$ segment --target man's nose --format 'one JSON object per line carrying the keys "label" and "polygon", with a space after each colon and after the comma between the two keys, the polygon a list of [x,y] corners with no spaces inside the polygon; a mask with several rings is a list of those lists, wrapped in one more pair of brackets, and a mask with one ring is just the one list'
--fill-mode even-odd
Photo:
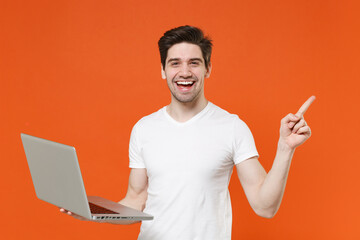
{"label": "man's nose", "polygon": [[186,65],[182,66],[182,67],[180,71],[180,77],[187,78],[191,77],[192,75],[191,68],[190,70],[189,66]]}

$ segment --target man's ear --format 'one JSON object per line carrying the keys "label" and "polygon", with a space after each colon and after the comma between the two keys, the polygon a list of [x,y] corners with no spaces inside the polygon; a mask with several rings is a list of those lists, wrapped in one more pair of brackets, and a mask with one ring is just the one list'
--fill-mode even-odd
{"label": "man's ear", "polygon": [[209,78],[211,73],[212,66],[211,61],[208,66],[207,71],[205,75],[206,78]]}
{"label": "man's ear", "polygon": [[166,77],[164,69],[162,63],[161,66],[161,71],[162,79],[166,79]]}

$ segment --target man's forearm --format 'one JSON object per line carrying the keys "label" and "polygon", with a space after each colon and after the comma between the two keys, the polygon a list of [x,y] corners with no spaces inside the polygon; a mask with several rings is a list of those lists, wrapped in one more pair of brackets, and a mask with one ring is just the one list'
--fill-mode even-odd
{"label": "man's forearm", "polygon": [[282,200],[292,159],[295,149],[290,149],[286,147],[279,141],[276,155],[271,169],[266,176],[265,180],[261,185],[258,193],[259,209],[259,214],[265,217],[269,218],[274,216],[279,208]]}

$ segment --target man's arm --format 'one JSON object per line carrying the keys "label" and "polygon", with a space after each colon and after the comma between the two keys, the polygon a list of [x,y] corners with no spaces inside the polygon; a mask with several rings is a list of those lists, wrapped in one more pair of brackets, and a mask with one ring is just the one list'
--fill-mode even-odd
{"label": "man's arm", "polygon": [[276,213],[280,206],[284,192],[291,161],[292,155],[291,153],[283,153],[278,150],[278,151],[271,169],[268,174],[259,162],[257,157],[251,158],[236,165],[238,176],[248,200],[252,208],[257,215],[267,218],[272,218]]}
{"label": "man's arm", "polygon": [[238,176],[250,204],[254,211],[260,216],[270,218],[274,216],[279,208],[281,203],[285,188],[292,158],[296,147],[300,146],[303,143],[311,136],[311,130],[307,125],[303,117],[304,114],[310,105],[316,98],[313,96],[306,101],[296,114],[289,114],[281,120],[280,135],[277,151],[271,170],[267,173],[259,162],[257,156],[244,161],[236,165]]}
{"label": "man's arm", "polygon": [[[128,187],[126,196],[122,200],[118,202],[125,206],[136,209],[140,211],[144,210],[148,194],[147,195],[148,179],[147,174],[145,168],[132,168],[130,172]],[[134,221],[129,220],[125,221],[107,221],[108,223],[125,225],[132,224],[140,222],[141,221]]]}
{"label": "man's arm", "polygon": [[[128,187],[126,196],[119,203],[124,205],[138,210],[143,212],[147,198],[148,177],[145,168],[133,168],[130,172]],[[115,224],[121,224],[125,225],[140,222],[138,221],[111,221],[106,220],[102,221],[95,221],[98,222],[103,222]],[[81,220],[89,220],[85,218],[61,208],[60,211],[74,217],[75,218]]]}
{"label": "man's arm", "polygon": [[147,198],[148,176],[147,178],[146,168],[133,168],[130,173],[127,193],[124,199],[122,199],[119,203],[124,205],[138,210],[142,212],[145,207],[145,205]]}

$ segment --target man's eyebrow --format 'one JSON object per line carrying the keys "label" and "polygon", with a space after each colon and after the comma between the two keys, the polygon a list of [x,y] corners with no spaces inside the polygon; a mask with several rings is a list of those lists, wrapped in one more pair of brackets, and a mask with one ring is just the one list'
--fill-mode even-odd
{"label": "man's eyebrow", "polygon": [[[166,62],[168,63],[174,61],[179,61],[182,59],[178,58],[171,58]],[[189,61],[198,61],[203,62],[203,59],[201,58],[190,58]]]}
{"label": "man's eyebrow", "polygon": [[168,63],[174,61],[179,61],[181,59],[179,58],[171,58],[166,62]]}
{"label": "man's eyebrow", "polygon": [[190,61],[198,61],[203,62],[203,59],[201,58],[191,58]]}

